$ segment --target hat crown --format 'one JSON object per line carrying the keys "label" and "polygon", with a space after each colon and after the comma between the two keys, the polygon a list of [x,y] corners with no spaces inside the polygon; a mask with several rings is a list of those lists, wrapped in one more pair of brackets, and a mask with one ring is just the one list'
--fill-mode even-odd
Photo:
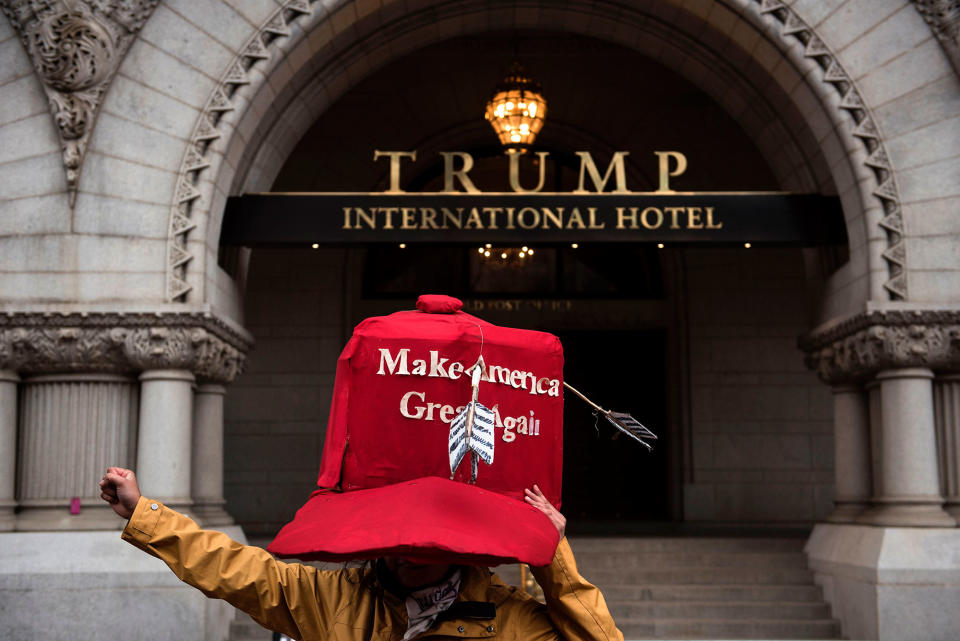
{"label": "hat crown", "polygon": [[[449,447],[452,420],[472,401],[471,368],[484,357],[477,401],[493,411],[493,463],[479,463],[476,486],[522,500],[524,490],[536,483],[551,501],[559,506],[562,474],[563,358],[559,339],[548,333],[497,326],[461,311],[462,302],[449,296],[429,295],[418,298],[418,311],[402,311],[386,316],[369,318],[359,324],[340,357],[318,484],[322,487],[338,487],[346,492],[386,486],[427,477],[451,478]],[[469,482],[472,471],[468,460],[452,474],[455,481]]]}
{"label": "hat crown", "polygon": [[422,295],[418,297],[416,304],[416,309],[422,312],[437,314],[447,314],[456,312],[462,310],[463,304],[459,299],[450,296],[442,295]]}

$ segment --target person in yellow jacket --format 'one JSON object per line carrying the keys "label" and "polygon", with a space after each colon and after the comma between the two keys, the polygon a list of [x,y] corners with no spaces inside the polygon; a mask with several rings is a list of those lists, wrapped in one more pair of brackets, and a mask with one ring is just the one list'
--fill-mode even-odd
{"label": "person in yellow jacket", "polygon": [[325,572],[306,565],[278,561],[264,549],[239,544],[222,533],[200,529],[192,520],[157,501],[142,496],[132,470],[111,467],[100,482],[101,496],[127,523],[121,538],[165,562],[181,580],[201,590],[207,597],[223,599],[247,613],[264,627],[302,641],[325,640],[348,641],[430,639],[491,638],[524,641],[623,641],[599,590],[578,574],[572,551],[564,535],[566,520],[536,487],[526,490],[526,501],[544,513],[559,530],[560,540],[551,565],[531,569],[544,592],[546,607],[515,587],[508,586],[495,574],[481,567],[425,564],[394,557],[379,560],[371,571],[356,568]]}

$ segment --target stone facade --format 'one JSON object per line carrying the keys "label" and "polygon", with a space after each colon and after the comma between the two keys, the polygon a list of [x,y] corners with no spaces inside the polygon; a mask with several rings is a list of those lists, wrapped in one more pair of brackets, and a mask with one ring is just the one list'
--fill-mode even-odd
{"label": "stone facade", "polygon": [[696,521],[808,526],[831,512],[833,497],[832,408],[830,390],[805,368],[794,347],[795,336],[803,330],[803,318],[808,317],[802,250],[753,249],[737,252],[711,250],[689,251],[687,258],[689,290],[692,453],[690,480],[684,487],[685,519]]}
{"label": "stone facade", "polygon": [[[960,625],[951,604],[960,592],[960,568],[945,551],[957,546],[960,335],[960,173],[956,153],[960,122],[956,3],[930,0],[672,0],[656,3],[597,1],[505,3],[442,0],[94,1],[3,0],[0,27],[0,313],[0,602],[0,637],[102,639],[106,619],[55,614],[97,610],[80,595],[104,588],[138,614],[129,637],[223,639],[227,615],[173,584],[165,569],[124,549],[112,531],[121,525],[93,494],[94,470],[109,462],[135,465],[145,490],[242,539],[224,508],[223,476],[229,509],[269,529],[283,517],[260,510],[248,493],[268,478],[265,464],[249,456],[266,440],[285,437],[292,448],[318,448],[326,403],[310,394],[331,384],[327,369],[301,369],[297,345],[307,344],[328,369],[353,317],[331,304],[284,336],[270,285],[246,280],[249,252],[228,272],[219,263],[219,232],[227,196],[270,188],[304,131],[365,77],[427,45],[471,34],[521,31],[575,34],[621,45],[656,61],[698,86],[748,134],[782,189],[838,195],[847,227],[849,259],[835,270],[819,270],[814,252],[789,255],[790,269],[778,272],[776,261],[758,266],[769,278],[734,286],[718,276],[738,257],[703,254],[690,265],[689,402],[683,502],[690,520],[802,522],[824,518],[812,533],[807,554],[848,636],[867,638],[948,638]],[[351,269],[334,254],[310,295],[333,297]],[[268,417],[252,399],[271,397],[292,412]],[[234,387],[253,342],[251,332],[267,346]],[[289,470],[291,483],[309,483],[305,459]],[[767,301],[756,314],[744,301]]]}

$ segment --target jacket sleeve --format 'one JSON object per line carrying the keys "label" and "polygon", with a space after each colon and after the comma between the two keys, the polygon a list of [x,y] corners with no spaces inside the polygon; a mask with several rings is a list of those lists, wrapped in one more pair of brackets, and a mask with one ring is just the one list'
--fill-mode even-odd
{"label": "jacket sleeve", "polygon": [[249,614],[261,625],[296,639],[323,635],[333,617],[342,586],[335,573],[321,572],[309,566],[279,562],[263,549],[237,543],[221,532],[201,530],[194,521],[156,501],[141,497],[122,535],[123,539],[165,562],[182,581],[197,588],[209,597],[223,599]]}
{"label": "jacket sleeve", "polygon": [[559,543],[551,565],[531,568],[535,578],[543,590],[549,615],[561,638],[571,641],[623,641],[623,635],[616,626],[599,589],[587,581],[578,573],[574,557],[568,542],[565,537]]}

